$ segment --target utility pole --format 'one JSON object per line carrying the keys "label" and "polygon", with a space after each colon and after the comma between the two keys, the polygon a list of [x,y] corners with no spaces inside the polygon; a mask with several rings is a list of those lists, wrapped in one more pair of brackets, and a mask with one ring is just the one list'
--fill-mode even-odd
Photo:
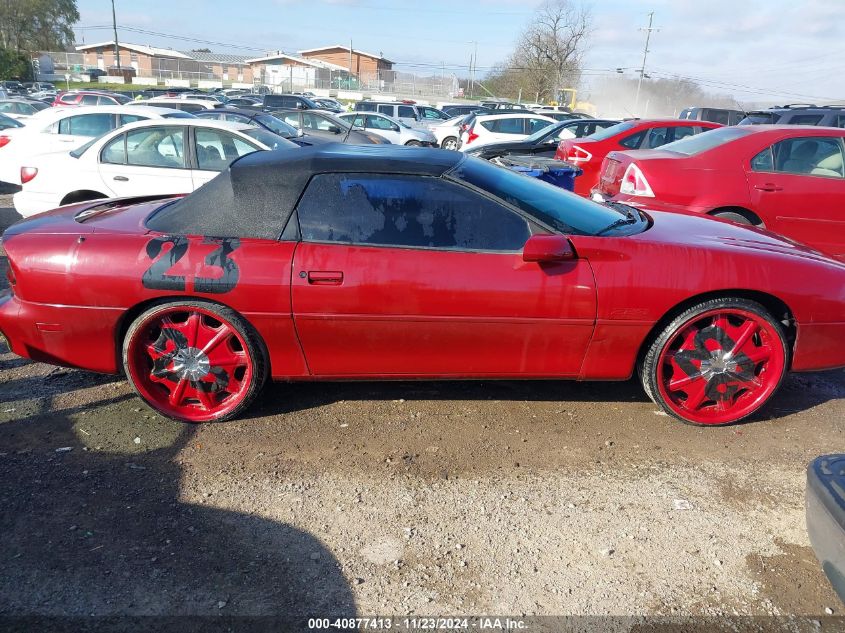
{"label": "utility pole", "polygon": [[[352,40],[350,37],[349,58],[349,84],[348,89],[352,90],[352,83],[351,81],[353,65],[353,60],[352,62],[353,56]],[[360,86],[360,81],[359,84]]]}
{"label": "utility pole", "polygon": [[644,49],[643,58],[637,89],[634,111],[634,115],[638,115],[638,110],[640,94],[642,83],[645,73],[646,60],[649,52],[649,48],[650,36],[652,31],[658,31],[659,29],[653,27],[653,19],[654,13],[653,11],[649,13],[649,20],[648,27],[638,29],[646,32],[646,40]]}
{"label": "utility pole", "polygon": [[122,76],[120,61],[117,29],[116,20],[115,7],[114,0],[111,0],[112,8],[113,21],[114,39],[114,53],[117,67],[119,75]]}
{"label": "utility pole", "polygon": [[470,92],[469,96],[472,97],[474,92],[475,76],[475,68],[477,68],[477,55],[478,41],[471,41],[467,43],[474,44],[474,50],[470,57],[469,76]]}

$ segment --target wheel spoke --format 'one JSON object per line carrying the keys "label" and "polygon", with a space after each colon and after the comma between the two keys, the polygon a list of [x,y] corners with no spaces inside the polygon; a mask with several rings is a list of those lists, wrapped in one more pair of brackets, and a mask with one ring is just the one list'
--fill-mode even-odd
{"label": "wheel spoke", "polygon": [[204,354],[208,355],[213,350],[221,343],[229,338],[232,334],[232,330],[227,326],[223,324],[218,331],[204,346],[201,350]]}
{"label": "wheel spoke", "polygon": [[214,403],[211,394],[200,387],[196,387],[195,390],[197,396],[201,404],[205,410],[210,411],[214,408]]}
{"label": "wheel spoke", "polygon": [[169,397],[169,401],[172,406],[177,406],[181,405],[185,389],[188,382],[186,378],[182,378],[176,385]]}
{"label": "wheel spoke", "polygon": [[686,390],[687,394],[687,398],[684,402],[684,407],[694,411],[698,409],[704,401],[706,397],[706,386],[707,382],[704,380],[700,380],[690,384],[691,388]]}
{"label": "wheel spoke", "polygon": [[196,347],[199,327],[200,323],[200,315],[193,311],[188,318],[185,327],[185,334],[189,347]]}
{"label": "wheel spoke", "polygon": [[727,333],[728,329],[730,325],[728,319],[726,315],[722,313],[715,315],[713,322],[713,326],[717,327]]}
{"label": "wheel spoke", "polygon": [[682,389],[697,380],[702,379],[702,373],[696,373],[691,375],[673,379],[669,382],[668,387],[670,391],[676,391]]}
{"label": "wheel spoke", "polygon": [[758,330],[758,326],[756,322],[749,320],[742,329],[733,347],[730,351],[730,355],[734,357],[738,354],[750,339]]}

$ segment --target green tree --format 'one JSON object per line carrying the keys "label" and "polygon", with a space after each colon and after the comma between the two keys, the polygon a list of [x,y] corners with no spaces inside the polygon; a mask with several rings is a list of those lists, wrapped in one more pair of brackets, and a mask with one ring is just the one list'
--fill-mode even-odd
{"label": "green tree", "polygon": [[23,81],[31,79],[31,66],[27,54],[7,49],[0,48],[0,78],[6,79],[13,78],[18,79]]}
{"label": "green tree", "polygon": [[74,43],[73,25],[80,19],[76,0],[0,0],[0,48],[21,52],[33,52],[45,50],[62,50]]}

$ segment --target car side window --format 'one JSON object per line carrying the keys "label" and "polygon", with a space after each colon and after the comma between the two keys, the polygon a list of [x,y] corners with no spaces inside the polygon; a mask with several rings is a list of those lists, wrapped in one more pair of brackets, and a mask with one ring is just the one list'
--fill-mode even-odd
{"label": "car side window", "polygon": [[242,139],[221,130],[196,128],[196,144],[197,162],[199,170],[216,171],[223,171],[231,162],[240,157],[259,150],[259,148],[248,143]]}
{"label": "car side window", "polygon": [[96,105],[98,102],[98,97],[95,95],[83,95],[80,101],[81,105]]}
{"label": "car side window", "polygon": [[671,129],[666,127],[654,128],[650,129],[646,140],[642,147],[651,149],[659,147],[668,143],[671,138]]}
{"label": "car side window", "polygon": [[180,127],[167,127],[153,127],[130,131],[126,135],[127,164],[146,167],[175,168],[186,168],[184,149],[184,129]]}
{"label": "car side window", "polygon": [[772,149],[775,171],[789,174],[821,176],[843,178],[843,155],[841,139],[833,137],[801,137],[786,139],[775,144]]}
{"label": "car side window", "polygon": [[417,115],[413,107],[405,105],[401,105],[397,107],[398,117],[401,118],[418,119]]}
{"label": "car side window", "polygon": [[331,242],[415,248],[433,248],[449,250],[520,251],[530,234],[528,222],[516,213],[463,187],[439,178],[406,175],[319,174],[312,178],[298,206],[298,214],[303,241]]}
{"label": "car side window", "polygon": [[[367,128],[370,128],[378,130],[394,130],[396,127],[392,122],[387,119],[381,117],[373,116],[367,116]],[[398,127],[397,129],[394,131],[398,131]]]}
{"label": "car side window", "polygon": [[[362,128],[366,127],[370,123],[366,123],[372,118],[363,116],[365,115],[357,114],[351,122],[353,126]],[[345,117],[345,120],[349,121],[349,117]]]}
{"label": "car side window", "polygon": [[524,124],[525,120],[522,118],[515,117],[513,118],[507,118],[491,121],[492,125],[491,131],[502,134],[525,134]]}
{"label": "car side window", "polygon": [[100,162],[110,164],[118,164],[122,165],[126,163],[126,134],[121,134],[107,144],[100,153]]}
{"label": "car side window", "polygon": [[533,134],[541,129],[553,124],[551,122],[540,119],[535,119],[533,118],[528,120],[529,126],[528,133]]}
{"label": "car side window", "polygon": [[93,113],[68,117],[59,121],[58,133],[62,134],[95,137],[114,129],[114,115],[102,113]]}
{"label": "car side window", "polygon": [[[243,123],[250,123],[250,118],[240,114],[232,113],[228,113],[222,115],[223,120],[232,122]],[[216,117],[212,117],[219,119],[220,115]]]}
{"label": "car side window", "polygon": [[75,103],[77,95],[69,94],[65,94],[60,98],[60,102],[65,103]]}
{"label": "car side window", "polygon": [[360,111],[371,112],[375,112],[377,109],[374,103],[360,103],[356,105],[356,110]]}
{"label": "car side window", "polygon": [[822,120],[823,115],[799,115],[797,114],[789,119],[788,123],[791,125],[810,125],[814,126],[819,125]]}
{"label": "car side window", "polygon": [[752,171],[763,172],[774,172],[774,160],[772,147],[768,147],[760,152],[751,159],[751,167]]}
{"label": "car side window", "polygon": [[378,107],[377,111],[380,113],[385,114],[389,116],[393,116],[393,110],[394,106],[392,105],[387,105],[381,104],[383,105],[378,105]]}
{"label": "car side window", "polygon": [[110,97],[102,96],[98,96],[96,102],[99,105],[117,105],[117,101]]}
{"label": "car side window", "polygon": [[624,138],[619,141],[619,145],[629,149],[635,149],[639,148],[642,143],[645,136],[648,130],[643,130],[628,136]]}
{"label": "car side window", "polygon": [[695,126],[676,126],[671,129],[671,135],[667,135],[668,140],[665,142],[673,142],[696,134],[703,130],[701,127]]}
{"label": "car side window", "polygon": [[126,125],[126,124],[135,122],[143,120],[147,120],[148,117],[144,116],[125,114],[120,114],[119,117],[120,122],[120,126]]}
{"label": "car side window", "polygon": [[297,129],[301,128],[300,114],[295,112],[278,113],[276,116],[281,118],[283,122],[288,124]]}

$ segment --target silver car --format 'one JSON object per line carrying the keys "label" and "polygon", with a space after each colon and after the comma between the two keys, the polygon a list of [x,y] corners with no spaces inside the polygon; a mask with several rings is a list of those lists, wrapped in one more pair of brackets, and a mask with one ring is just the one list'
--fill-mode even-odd
{"label": "silver car", "polygon": [[430,130],[422,128],[414,128],[399,120],[380,113],[360,112],[352,112],[336,115],[336,116],[350,123],[354,126],[362,128],[375,133],[387,139],[393,144],[414,146],[439,147],[438,141]]}

